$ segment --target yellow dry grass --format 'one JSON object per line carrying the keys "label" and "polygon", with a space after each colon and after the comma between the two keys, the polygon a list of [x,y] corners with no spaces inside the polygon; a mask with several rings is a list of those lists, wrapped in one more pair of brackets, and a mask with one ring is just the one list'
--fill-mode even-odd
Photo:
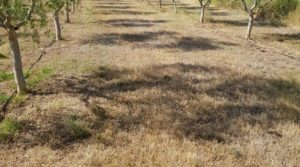
{"label": "yellow dry grass", "polygon": [[[37,84],[22,103],[10,107],[7,117],[18,121],[22,128],[14,138],[0,144],[0,166],[163,166],[194,167],[207,166],[298,166],[300,162],[300,85],[299,81],[300,63],[298,29],[287,27],[272,27],[268,25],[257,25],[254,30],[255,41],[249,42],[243,39],[247,16],[235,11],[213,8],[208,11],[208,22],[201,26],[197,21],[197,2],[186,0],[179,4],[179,14],[174,14],[171,5],[165,4],[161,10],[156,6],[157,1],[151,1],[151,7],[144,2],[129,0],[112,1],[104,0],[86,0],[79,11],[73,15],[71,24],[64,25],[64,41],[53,44],[35,70],[45,68],[52,69],[54,74]],[[22,47],[24,51],[25,69],[37,57],[38,51],[33,51],[25,37]],[[5,66],[0,70],[8,70],[9,60],[1,61]],[[44,44],[48,39],[43,39]]]}

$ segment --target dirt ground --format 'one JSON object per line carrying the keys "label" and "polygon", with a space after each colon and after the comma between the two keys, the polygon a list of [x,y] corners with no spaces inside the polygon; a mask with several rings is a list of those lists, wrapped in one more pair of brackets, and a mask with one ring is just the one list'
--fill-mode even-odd
{"label": "dirt ground", "polygon": [[[171,2],[164,2],[163,8],[159,9],[156,1],[150,1],[152,5],[147,5],[147,1],[123,0],[84,0],[79,11],[71,16],[71,24],[63,24],[63,41],[55,43],[50,47],[45,49],[45,54],[34,69],[37,75],[40,69],[49,69],[52,73],[36,84],[32,84],[29,95],[11,105],[8,110],[7,117],[18,120],[22,128],[19,133],[7,142],[0,143],[0,166],[160,166],[196,167],[205,166],[262,166],[295,167],[300,165],[300,31],[298,27],[275,27],[265,23],[256,23],[253,34],[253,41],[244,40],[247,23],[247,15],[239,10],[220,9],[213,7],[208,8],[206,24],[198,24],[198,2],[190,0],[179,1],[177,15],[173,11]],[[50,38],[43,37],[41,44],[32,44],[25,34],[21,39],[24,66],[26,70],[39,56],[42,50],[49,44]],[[11,59],[0,59],[0,70],[9,72]],[[11,81],[0,83],[1,92],[6,93],[11,91]],[[5,41],[0,47],[2,54],[9,55]]]}

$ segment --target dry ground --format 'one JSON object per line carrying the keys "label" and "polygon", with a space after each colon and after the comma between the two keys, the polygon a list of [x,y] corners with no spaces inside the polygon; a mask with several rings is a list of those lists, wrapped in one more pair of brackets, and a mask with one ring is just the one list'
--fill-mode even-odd
{"label": "dry ground", "polygon": [[[230,11],[211,7],[208,12],[207,23],[202,25],[198,23],[197,2],[187,0],[180,3],[178,14],[174,14],[171,4],[165,4],[162,9],[158,9],[156,2],[151,0],[152,5],[148,7],[147,2],[138,2],[134,0],[86,0],[79,11],[72,16],[73,23],[64,26],[64,40],[46,49],[46,53],[35,69],[30,80],[31,85],[29,95],[13,101],[7,113],[7,117],[18,121],[21,127],[19,133],[0,144],[0,166],[152,166],[250,166],[262,166],[295,167],[300,165],[300,58],[300,29],[289,27],[273,27],[265,23],[258,23],[254,30],[255,41],[244,41],[244,36],[247,16],[239,10]],[[24,63],[26,69],[36,60],[44,46],[48,45],[50,39],[42,39],[42,43],[31,45],[29,37],[21,38]],[[10,71],[10,59],[0,59],[0,71]],[[11,91],[11,81],[0,83],[1,92],[6,93]],[[1,53],[8,55],[5,41],[1,47]],[[40,71],[46,71],[47,76],[35,77],[41,75]]]}

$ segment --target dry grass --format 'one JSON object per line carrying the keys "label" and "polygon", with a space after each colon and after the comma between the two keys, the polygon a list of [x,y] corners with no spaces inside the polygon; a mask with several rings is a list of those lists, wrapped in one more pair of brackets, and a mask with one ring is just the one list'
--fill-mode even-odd
{"label": "dry grass", "polygon": [[[18,120],[21,130],[15,133],[6,144],[0,144],[0,166],[16,165],[22,166],[196,166],[297,166],[300,162],[300,118],[299,47],[295,47],[299,40],[296,34],[300,31],[287,27],[272,27],[260,24],[255,29],[256,42],[248,42],[244,40],[244,21],[247,17],[236,11],[228,11],[214,8],[210,9],[208,23],[200,26],[197,22],[197,3],[183,0],[178,14],[174,14],[170,5],[165,5],[160,11],[151,0],[152,6],[145,6],[147,2],[123,1],[96,1],[90,0],[84,2],[81,10],[75,15],[73,23],[65,25],[64,36],[66,40],[53,45],[32,74],[30,91],[29,95],[16,100],[10,108],[7,117],[13,120]],[[38,54],[24,47],[30,44],[25,41],[23,46],[26,68],[35,58],[26,53]],[[0,59],[0,62],[9,67],[7,59]],[[8,92],[3,82],[0,91]],[[1,69],[8,72],[6,68]]]}

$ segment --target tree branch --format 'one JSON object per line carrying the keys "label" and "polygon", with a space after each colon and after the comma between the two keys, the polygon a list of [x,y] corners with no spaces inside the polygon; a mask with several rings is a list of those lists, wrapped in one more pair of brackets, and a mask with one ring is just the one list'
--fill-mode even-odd
{"label": "tree branch", "polygon": [[201,9],[203,6],[203,0],[199,0],[200,5]]}
{"label": "tree branch", "polygon": [[241,0],[242,3],[245,11],[248,12],[249,12],[248,6],[247,5],[245,1],[246,0]]}
{"label": "tree branch", "polygon": [[1,10],[0,13],[0,19],[4,22],[5,19],[6,21],[6,16]]}
{"label": "tree branch", "polygon": [[210,1],[212,0],[207,0],[205,4],[205,6],[209,6],[210,5]]}
{"label": "tree branch", "polygon": [[261,0],[254,0],[254,2],[250,10],[250,13],[253,13],[253,11],[258,5],[260,1]]}
{"label": "tree branch", "polygon": [[3,20],[1,18],[0,21],[0,26],[1,28],[5,28],[5,25]]}
{"label": "tree branch", "polygon": [[27,24],[27,23],[31,18],[36,4],[36,0],[32,0],[32,3],[30,8],[27,13],[27,16],[25,18],[25,20],[24,20],[16,25],[15,27],[14,25],[15,30],[19,30],[18,29],[26,24]]}
{"label": "tree branch", "polygon": [[265,3],[265,4],[258,8],[257,9],[255,13],[258,13],[261,9],[266,7],[268,4],[272,2],[272,0],[270,0]]}

